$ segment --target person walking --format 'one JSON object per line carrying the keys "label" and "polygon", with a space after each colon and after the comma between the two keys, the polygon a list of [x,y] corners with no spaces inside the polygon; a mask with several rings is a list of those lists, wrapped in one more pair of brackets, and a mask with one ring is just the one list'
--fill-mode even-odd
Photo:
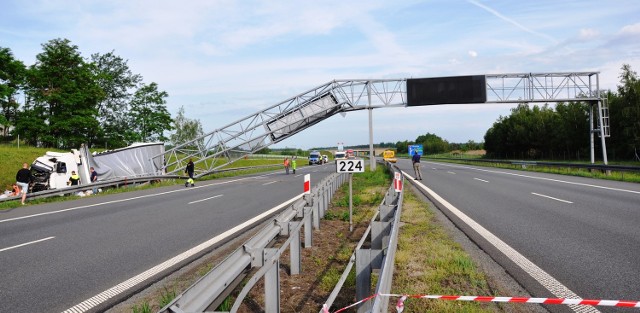
{"label": "person walking", "polygon": [[292,156],[291,165],[294,176],[295,175],[297,166],[296,157],[297,156]]}
{"label": "person walking", "polygon": [[189,177],[187,181],[185,183],[185,187],[188,187],[190,183],[191,187],[194,187],[194,178],[193,180],[194,174],[195,166],[191,158],[189,161],[184,172],[187,173]]}
{"label": "person walking", "polygon": [[[98,176],[96,171],[95,171],[94,167],[90,167],[90,182],[93,184],[97,183]],[[97,194],[98,190],[98,188],[97,187],[93,187],[92,190],[93,194]]]}
{"label": "person walking", "polygon": [[22,195],[21,200],[22,205],[24,205],[25,204],[26,196],[30,184],[32,180],[32,176],[27,163],[23,163],[23,167],[17,172],[16,177],[16,181]]}
{"label": "person walking", "polygon": [[412,157],[413,168],[414,168],[415,175],[414,179],[417,180],[422,180],[421,172],[420,167],[420,156],[418,153],[418,151],[414,151],[414,153]]}
{"label": "person walking", "polygon": [[290,162],[288,157],[285,157],[284,161],[283,165],[284,164],[285,171],[288,176],[289,172]]}

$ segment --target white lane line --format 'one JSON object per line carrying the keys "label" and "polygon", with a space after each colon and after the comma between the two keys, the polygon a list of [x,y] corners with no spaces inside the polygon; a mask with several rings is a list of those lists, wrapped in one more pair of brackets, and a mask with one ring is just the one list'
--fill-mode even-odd
{"label": "white lane line", "polygon": [[174,265],[179,263],[221,241],[241,231],[246,227],[283,208],[303,197],[304,193],[302,193],[297,196],[251,219],[228,230],[223,233],[204,242],[154,267],[111,288],[64,311],[63,313],[78,313],[87,311],[115,296],[129,289],[134,287],[139,283],[169,268]]}
{"label": "white lane line", "polygon": [[55,238],[54,236],[50,237],[49,237],[38,240],[33,241],[25,243],[10,247],[0,249],[0,252],[2,252],[17,248],[41,242]]}
{"label": "white lane line", "polygon": [[474,180],[476,180],[484,182],[489,183],[489,181],[477,178],[474,178]]}
{"label": "white lane line", "polygon": [[299,175],[295,175],[294,177],[298,177],[306,174],[297,174]]}
{"label": "white lane line", "polygon": [[456,175],[455,174],[457,173],[451,171],[447,171],[447,173],[452,174]]}
{"label": "white lane line", "polygon": [[191,204],[205,201],[219,197],[224,196],[221,194],[219,195],[218,195],[211,197],[203,199],[190,202],[187,204]]}
{"label": "white lane line", "polygon": [[531,193],[531,194],[539,196],[562,202],[572,204],[573,202],[556,198],[549,196],[532,192]]}
{"label": "white lane line", "polygon": [[550,181],[557,182],[574,185],[589,187],[602,189],[607,190],[625,192],[637,194],[640,194],[640,191],[629,190],[602,186],[582,183],[572,182],[542,177],[538,177],[520,174],[504,172],[500,171],[489,170],[471,167],[465,166],[459,166],[441,163],[436,163],[440,165],[458,168],[463,168],[492,173],[510,175],[514,176],[534,179]]}
{"label": "white lane line", "polygon": [[[581,298],[576,294],[554,278],[496,236],[437,194],[432,190],[421,183],[416,181],[416,185],[424,190],[428,193],[437,201],[477,232],[481,236],[510,259],[523,270],[558,298],[567,298],[574,299]],[[600,311],[594,308],[580,305],[567,305],[576,312],[595,313]],[[413,178],[404,171],[403,174],[413,180]]]}
{"label": "white lane line", "polygon": [[261,184],[264,186],[278,182],[276,181],[272,181],[270,182],[265,183]]}
{"label": "white lane line", "polygon": [[[88,205],[70,208],[54,211],[41,213],[25,216],[0,220],[0,223],[24,219],[47,215],[88,208],[100,206],[110,204],[123,202],[146,198],[153,197],[160,195],[169,194],[177,192],[184,192],[185,189],[181,188],[175,190],[164,192],[140,196],[124,199],[110,201]],[[246,177],[244,178],[236,179],[227,181],[203,185],[192,187],[186,190],[193,190],[206,187],[225,184],[244,180],[249,179],[253,179],[256,177]]]}

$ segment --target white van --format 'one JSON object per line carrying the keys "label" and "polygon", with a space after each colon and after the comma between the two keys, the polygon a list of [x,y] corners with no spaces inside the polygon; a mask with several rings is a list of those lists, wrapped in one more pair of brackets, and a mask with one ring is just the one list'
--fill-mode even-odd
{"label": "white van", "polygon": [[344,151],[336,151],[334,155],[334,159],[337,160],[347,159],[346,152]]}

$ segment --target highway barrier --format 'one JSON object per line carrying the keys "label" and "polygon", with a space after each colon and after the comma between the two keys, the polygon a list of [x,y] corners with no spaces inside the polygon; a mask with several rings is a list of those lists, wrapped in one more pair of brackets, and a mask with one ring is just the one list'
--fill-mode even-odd
{"label": "highway barrier", "polygon": [[[375,298],[373,302],[367,302],[371,297],[371,290],[372,274],[375,270],[379,272],[374,294],[390,292],[394,268],[395,253],[397,248],[398,236],[403,199],[403,191],[396,192],[398,184],[395,180],[386,192],[385,196],[371,220],[370,224],[361,238],[347,266],[338,282],[320,311],[321,313],[328,312],[352,269],[355,263],[356,269],[356,302],[353,306],[358,306],[358,312],[387,312],[389,298]],[[401,173],[397,167],[388,162],[386,164],[392,172]],[[399,175],[400,185],[403,185],[404,176]],[[365,242],[369,248],[365,250]]]}
{"label": "highway barrier", "polygon": [[[255,284],[264,276],[265,312],[279,312],[280,306],[279,262],[281,254],[289,248],[290,254],[290,269],[291,275],[299,275],[301,268],[301,232],[304,228],[304,248],[312,247],[312,229],[319,229],[320,221],[328,207],[330,200],[339,187],[346,181],[347,175],[334,173],[319,182],[310,194],[302,195],[302,198],[283,208],[277,216],[273,218],[254,236],[237,249],[209,272],[163,308],[159,312],[201,312],[215,310],[220,304],[246,277],[249,269],[258,269],[247,281],[239,293],[230,312],[236,312],[244,299]],[[271,243],[281,236],[289,238],[278,248],[272,248]]]}

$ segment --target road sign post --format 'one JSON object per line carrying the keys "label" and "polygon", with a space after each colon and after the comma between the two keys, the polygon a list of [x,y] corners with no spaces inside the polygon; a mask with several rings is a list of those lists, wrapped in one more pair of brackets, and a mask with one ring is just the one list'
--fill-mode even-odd
{"label": "road sign post", "polygon": [[336,160],[336,173],[349,173],[349,219],[350,231],[353,231],[352,214],[352,173],[360,173],[364,172],[364,159],[347,159],[345,160]]}

